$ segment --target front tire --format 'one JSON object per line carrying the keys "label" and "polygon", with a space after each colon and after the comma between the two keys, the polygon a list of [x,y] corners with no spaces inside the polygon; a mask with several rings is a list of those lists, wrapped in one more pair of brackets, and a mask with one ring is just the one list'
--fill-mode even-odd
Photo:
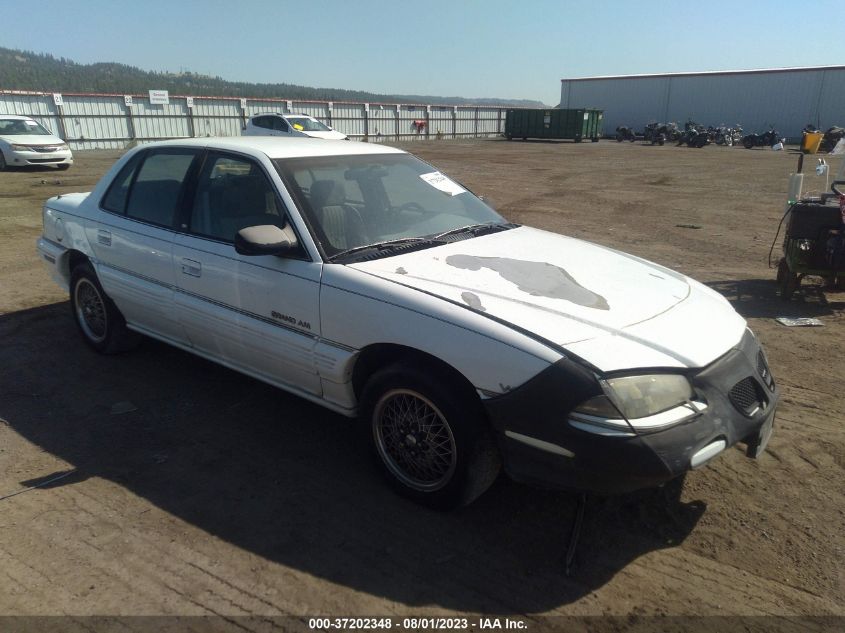
{"label": "front tire", "polygon": [[0,150],[0,172],[4,171],[6,169],[7,165],[5,158],[3,154],[2,150]]}
{"label": "front tire", "polygon": [[362,397],[361,416],[379,468],[398,493],[428,506],[445,510],[468,504],[483,493],[499,475],[501,460],[479,401],[468,393],[460,392],[451,380],[437,380],[437,368],[422,368],[396,364],[378,371],[368,381]]}
{"label": "front tire", "polygon": [[58,171],[65,171],[69,169],[70,165],[71,164],[64,163],[66,164],[60,164],[56,165]]}
{"label": "front tire", "polygon": [[90,263],[84,263],[76,266],[71,273],[70,300],[73,317],[85,342],[96,351],[103,354],[110,354],[126,351],[137,345],[140,336],[128,329],[124,318],[117,307],[104,291]]}

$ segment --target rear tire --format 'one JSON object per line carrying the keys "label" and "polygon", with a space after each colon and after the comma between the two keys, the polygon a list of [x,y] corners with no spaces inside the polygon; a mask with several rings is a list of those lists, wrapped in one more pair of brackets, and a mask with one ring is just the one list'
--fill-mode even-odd
{"label": "rear tire", "polygon": [[5,158],[2,152],[2,150],[0,150],[0,172],[5,170],[7,165]]}
{"label": "rear tire", "polygon": [[70,291],[70,301],[73,317],[84,340],[92,349],[103,354],[111,354],[129,350],[137,345],[140,340],[140,335],[127,329],[124,318],[117,307],[104,291],[90,263],[85,262],[75,266],[71,274]]}
{"label": "rear tire", "polygon": [[453,381],[435,378],[439,372],[403,364],[394,364],[378,371],[367,382],[361,401],[362,430],[366,433],[378,466],[392,487],[400,494],[428,506],[445,510],[468,504],[483,493],[495,480],[501,468],[501,459],[479,401],[456,388]]}

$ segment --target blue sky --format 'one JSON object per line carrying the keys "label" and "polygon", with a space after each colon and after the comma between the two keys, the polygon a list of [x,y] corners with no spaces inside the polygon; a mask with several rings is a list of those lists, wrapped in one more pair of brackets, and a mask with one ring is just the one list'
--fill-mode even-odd
{"label": "blue sky", "polygon": [[[324,0],[288,2],[280,0],[143,0],[139,2],[88,0],[49,1],[28,7],[12,0],[0,0],[3,11],[0,45],[63,56],[81,63],[116,61],[149,70],[186,70],[249,82],[284,82],[320,87],[357,89],[381,93],[537,99],[551,105],[559,103],[561,78],[595,75],[845,64],[845,39],[838,30],[842,13],[837,3],[829,0],[726,2],[651,1],[443,0]],[[810,23],[817,25],[815,37],[804,37]]]}

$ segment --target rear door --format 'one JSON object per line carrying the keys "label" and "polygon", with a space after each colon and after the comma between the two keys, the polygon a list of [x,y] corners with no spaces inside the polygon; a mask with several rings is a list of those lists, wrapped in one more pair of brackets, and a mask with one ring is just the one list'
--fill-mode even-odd
{"label": "rear door", "polygon": [[304,250],[290,256],[244,256],[236,253],[233,243],[237,231],[248,226],[268,224],[285,225],[286,211],[271,180],[260,164],[252,158],[238,154],[212,151],[208,154],[200,171],[192,203],[188,205],[173,244],[174,267],[177,289],[175,302],[179,317],[193,346],[200,351],[226,364],[273,383],[314,394],[320,394],[320,381],[314,364],[314,350],[319,332],[319,288],[321,265],[310,260]]}
{"label": "rear door", "polygon": [[98,276],[107,294],[114,300],[129,324],[137,328],[177,342],[185,342],[185,336],[175,314],[173,299],[174,276],[172,259],[173,225],[177,210],[183,202],[187,186],[198,166],[201,150],[189,148],[162,148],[137,153],[120,171],[100,203],[100,221],[87,227],[89,241],[95,253]]}

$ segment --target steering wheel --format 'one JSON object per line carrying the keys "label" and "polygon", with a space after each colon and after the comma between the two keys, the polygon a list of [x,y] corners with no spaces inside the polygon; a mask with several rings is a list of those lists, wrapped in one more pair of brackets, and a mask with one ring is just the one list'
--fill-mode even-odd
{"label": "steering wheel", "polygon": [[408,202],[403,204],[397,208],[397,212],[405,211],[409,211],[416,212],[422,214],[428,213],[428,211],[417,202]]}

